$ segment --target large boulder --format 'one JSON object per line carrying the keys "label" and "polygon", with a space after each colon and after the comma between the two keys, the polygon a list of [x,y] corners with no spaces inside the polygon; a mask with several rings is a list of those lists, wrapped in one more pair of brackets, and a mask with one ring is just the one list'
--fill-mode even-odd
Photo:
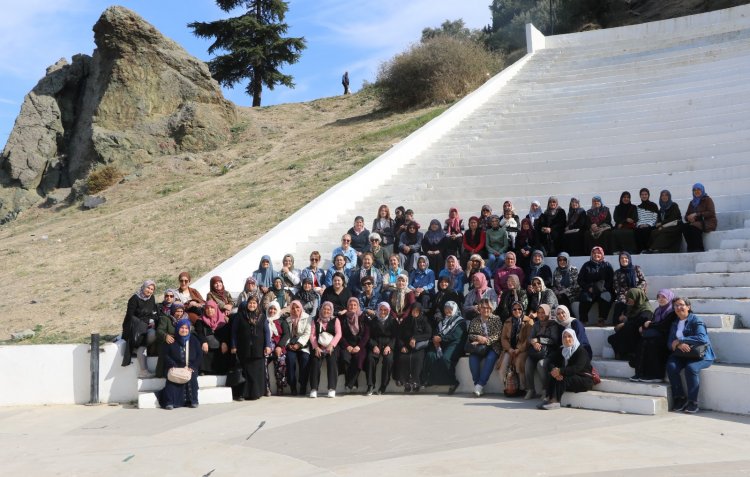
{"label": "large boulder", "polygon": [[116,163],[124,170],[132,169],[145,159],[166,154],[212,150],[225,143],[230,138],[230,127],[236,120],[235,106],[223,98],[219,85],[211,76],[205,63],[195,58],[132,11],[115,5],[106,9],[93,28],[97,47],[92,56],[76,55],[69,64],[64,58],[48,69],[46,74],[25,98],[19,115],[0,158],[0,223],[8,220],[56,188],[69,187],[77,180],[85,177],[95,165]]}

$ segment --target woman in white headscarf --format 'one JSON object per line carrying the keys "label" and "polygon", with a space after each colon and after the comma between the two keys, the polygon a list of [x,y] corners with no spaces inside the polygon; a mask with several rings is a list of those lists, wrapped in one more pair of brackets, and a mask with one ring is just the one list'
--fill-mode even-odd
{"label": "woman in white headscarf", "polygon": [[458,306],[455,302],[450,301],[445,304],[443,317],[433,330],[431,345],[427,353],[424,368],[427,385],[450,385],[448,393],[453,395],[459,384],[455,375],[455,367],[458,360],[463,354],[467,328]]}
{"label": "woman in white headscarf", "polygon": [[565,329],[562,334],[562,348],[553,356],[547,390],[548,399],[542,402],[538,407],[545,410],[559,409],[562,396],[565,392],[584,392],[593,389],[593,382],[591,360],[588,354],[579,342],[574,329]]}

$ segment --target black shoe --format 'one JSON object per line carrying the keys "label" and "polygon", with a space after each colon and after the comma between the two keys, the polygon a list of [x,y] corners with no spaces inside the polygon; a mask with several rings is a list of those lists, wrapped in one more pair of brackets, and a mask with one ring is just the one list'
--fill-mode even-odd
{"label": "black shoe", "polygon": [[685,413],[689,413],[693,414],[698,412],[699,408],[696,401],[689,401],[686,405],[683,410]]}
{"label": "black shoe", "polygon": [[367,386],[367,389],[365,395],[368,396],[372,396],[374,393],[374,387],[372,386]]}
{"label": "black shoe", "polygon": [[407,392],[407,393],[412,391],[412,387],[411,383],[405,383],[404,386],[404,391]]}
{"label": "black shoe", "polygon": [[197,408],[199,407],[199,403],[192,403],[188,406],[191,408]]}
{"label": "black shoe", "polygon": [[240,401],[244,401],[245,399],[245,398],[241,396],[239,397],[234,398],[234,400],[240,402]]}
{"label": "black shoe", "polygon": [[448,392],[449,395],[453,395],[456,391],[458,386],[458,384],[454,384],[449,387]]}
{"label": "black shoe", "polygon": [[295,385],[290,385],[290,394],[293,396],[297,396],[298,394],[297,386]]}
{"label": "black shoe", "polygon": [[641,379],[638,375],[634,375],[629,378],[629,381],[634,382],[640,382],[641,380]]}
{"label": "black shoe", "polygon": [[419,392],[421,388],[419,384],[415,383],[412,383],[412,391],[413,393],[417,393]]}
{"label": "black shoe", "polygon": [[382,395],[386,394],[386,388],[384,387],[380,387],[377,393],[378,395]]}
{"label": "black shoe", "polygon": [[679,412],[684,411],[687,406],[688,403],[685,397],[678,397],[673,399],[673,411],[675,412]]}

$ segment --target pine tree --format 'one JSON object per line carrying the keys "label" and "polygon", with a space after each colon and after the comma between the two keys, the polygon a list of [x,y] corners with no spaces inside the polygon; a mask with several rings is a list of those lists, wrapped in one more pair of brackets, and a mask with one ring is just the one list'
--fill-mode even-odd
{"label": "pine tree", "polygon": [[288,8],[288,2],[283,0],[216,0],[217,5],[227,13],[239,6],[244,6],[248,12],[240,16],[211,22],[193,22],[188,25],[198,37],[215,39],[208,49],[208,53],[213,55],[216,51],[227,52],[217,56],[207,63],[213,77],[223,86],[230,87],[246,79],[250,80],[245,92],[253,98],[252,107],[260,106],[262,89],[265,84],[271,91],[278,84],[294,88],[293,77],[281,73],[280,69],[283,64],[292,64],[298,61],[305,46],[304,37],[284,38],[289,26],[283,21]]}

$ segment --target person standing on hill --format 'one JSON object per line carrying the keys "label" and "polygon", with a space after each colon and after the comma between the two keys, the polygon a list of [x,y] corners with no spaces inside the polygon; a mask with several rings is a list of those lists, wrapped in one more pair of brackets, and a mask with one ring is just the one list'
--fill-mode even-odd
{"label": "person standing on hill", "polygon": [[350,94],[349,87],[350,84],[349,79],[348,71],[347,71],[343,74],[341,82],[344,88],[344,95],[346,95]]}

